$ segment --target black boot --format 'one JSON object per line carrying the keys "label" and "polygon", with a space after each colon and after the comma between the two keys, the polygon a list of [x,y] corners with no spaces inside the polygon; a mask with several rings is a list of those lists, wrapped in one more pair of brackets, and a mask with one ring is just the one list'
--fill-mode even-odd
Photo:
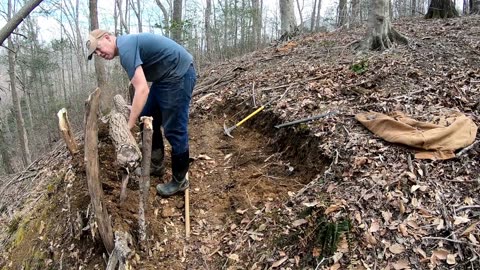
{"label": "black boot", "polygon": [[172,180],[165,184],[161,184],[157,185],[157,193],[162,196],[170,196],[180,191],[183,191],[188,188],[189,182],[186,177],[189,167],[189,151],[179,155],[172,155]]}
{"label": "black boot", "polygon": [[151,162],[150,175],[162,178],[165,172],[164,159],[164,150],[162,149],[155,149],[157,150],[152,150],[151,157]]}

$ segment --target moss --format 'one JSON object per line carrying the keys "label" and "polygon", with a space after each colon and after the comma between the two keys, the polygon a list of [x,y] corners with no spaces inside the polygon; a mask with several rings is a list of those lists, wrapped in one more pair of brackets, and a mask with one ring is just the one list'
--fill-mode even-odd
{"label": "moss", "polygon": [[19,226],[21,219],[21,218],[17,216],[12,219],[8,225],[7,232],[11,235],[16,232]]}
{"label": "moss", "polygon": [[15,237],[14,244],[12,245],[17,246],[23,241],[25,234],[25,230],[24,226],[20,226],[16,232]]}

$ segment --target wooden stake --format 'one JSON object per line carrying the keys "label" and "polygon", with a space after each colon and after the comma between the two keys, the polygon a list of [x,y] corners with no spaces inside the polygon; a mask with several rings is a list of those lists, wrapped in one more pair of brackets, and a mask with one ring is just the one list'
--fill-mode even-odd
{"label": "wooden stake", "polygon": [[140,244],[144,250],[146,250],[147,244],[147,230],[146,226],[145,213],[148,209],[148,199],[150,183],[150,175],[152,140],[153,132],[152,117],[141,117],[141,121],[143,122],[143,127],[142,161],[142,170],[140,179],[139,184],[140,195],[139,202],[140,200],[139,211],[139,236]]}
{"label": "wooden stake", "polygon": [[59,128],[62,134],[64,140],[68,149],[72,155],[72,156],[77,153],[78,153],[78,145],[71,130],[71,127],[69,122],[66,108],[62,108],[57,114],[59,121]]}
{"label": "wooden stake", "polygon": [[85,157],[86,175],[89,193],[91,198],[91,202],[95,213],[95,220],[98,225],[98,229],[104,245],[109,254],[113,251],[114,247],[113,232],[111,221],[106,208],[102,201],[103,199],[103,191],[99,177],[98,143],[98,125],[97,121],[98,117],[100,89],[98,87],[94,92],[90,94],[86,102],[85,129]]}
{"label": "wooden stake", "polygon": [[[188,187],[185,191],[185,228],[186,238],[189,238],[190,236],[190,215],[189,196],[189,189]],[[189,180],[188,171],[186,175],[187,180]]]}

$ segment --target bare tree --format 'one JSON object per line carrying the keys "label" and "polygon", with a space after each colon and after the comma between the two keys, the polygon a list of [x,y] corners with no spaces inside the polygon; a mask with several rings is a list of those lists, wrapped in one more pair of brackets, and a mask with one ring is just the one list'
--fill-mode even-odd
{"label": "bare tree", "polygon": [[31,0],[25,4],[15,15],[16,16],[9,16],[10,18],[5,26],[4,25],[0,31],[0,46],[5,40],[28,15],[44,0]]}
{"label": "bare tree", "polygon": [[213,51],[212,45],[212,35],[210,22],[211,18],[212,11],[211,0],[207,0],[206,3],[205,16],[204,20],[205,34],[206,44],[207,52],[210,56]]}
{"label": "bare tree", "polygon": [[172,21],[171,30],[172,36],[171,34],[172,39],[178,42],[181,42],[182,36],[183,25],[182,18],[182,8],[183,0],[174,0],[173,5]]}
{"label": "bare tree", "polygon": [[[12,97],[13,109],[15,117],[21,152],[22,160],[25,167],[31,163],[31,158],[28,140],[27,133],[25,128],[25,124],[22,113],[20,101],[17,92],[16,86],[15,65],[15,59],[14,46],[11,38],[9,35],[8,40],[8,62],[9,70],[10,86]],[[12,0],[8,0],[8,13],[7,17],[10,21],[12,14]]]}
{"label": "bare tree", "polygon": [[294,13],[293,0],[280,0],[280,10],[281,28],[281,32],[282,38],[280,39],[288,39],[294,35],[297,30],[295,15]]}
{"label": "bare tree", "polygon": [[480,0],[470,0],[470,13],[473,14],[480,14]]}
{"label": "bare tree", "polygon": [[359,21],[360,3],[360,1],[358,0],[352,0],[351,3],[351,9],[350,24],[353,25],[358,25]]}
{"label": "bare tree", "polygon": [[366,38],[358,44],[357,49],[384,50],[391,47],[393,43],[398,42],[404,44],[408,44],[408,39],[394,29],[391,24],[389,16],[389,0],[371,0],[371,8]]}
{"label": "bare tree", "polygon": [[[169,26],[169,14],[167,10],[164,5],[159,1],[161,0],[156,0],[157,5],[158,5],[162,12],[163,16],[163,24],[166,37],[170,35]],[[209,1],[210,3],[210,0],[208,0],[207,4],[207,6]]]}
{"label": "bare tree", "polygon": [[430,3],[427,14],[426,13],[425,18],[429,19],[432,18],[447,18],[458,17],[459,15],[452,0],[432,0]]}
{"label": "bare tree", "polygon": [[138,30],[140,33],[143,32],[142,23],[141,11],[141,7],[140,0],[137,0],[137,5],[135,8],[135,3],[131,2],[130,2],[132,9],[134,12],[137,18],[138,26]]}
{"label": "bare tree", "polygon": [[2,162],[5,173],[10,174],[15,173],[14,169],[13,162],[9,147],[9,143],[7,141],[5,137],[5,133],[4,125],[3,121],[0,121],[0,154],[2,158]]}
{"label": "bare tree", "polygon": [[341,27],[342,26],[346,24],[347,20],[347,0],[339,0],[339,2],[337,10],[337,26]]}

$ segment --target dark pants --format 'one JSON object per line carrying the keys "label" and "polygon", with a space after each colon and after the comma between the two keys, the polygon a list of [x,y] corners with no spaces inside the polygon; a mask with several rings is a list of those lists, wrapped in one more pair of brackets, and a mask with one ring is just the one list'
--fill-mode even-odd
{"label": "dark pants", "polygon": [[189,147],[188,136],[189,107],[192,94],[196,81],[196,73],[192,64],[185,75],[181,78],[177,80],[170,81],[154,82],[151,86],[148,98],[143,110],[141,116],[153,116],[153,128],[152,151],[159,150],[163,151],[164,148],[162,134],[160,127],[162,126],[166,137],[172,148],[172,161],[175,156],[189,159],[188,158]]}

